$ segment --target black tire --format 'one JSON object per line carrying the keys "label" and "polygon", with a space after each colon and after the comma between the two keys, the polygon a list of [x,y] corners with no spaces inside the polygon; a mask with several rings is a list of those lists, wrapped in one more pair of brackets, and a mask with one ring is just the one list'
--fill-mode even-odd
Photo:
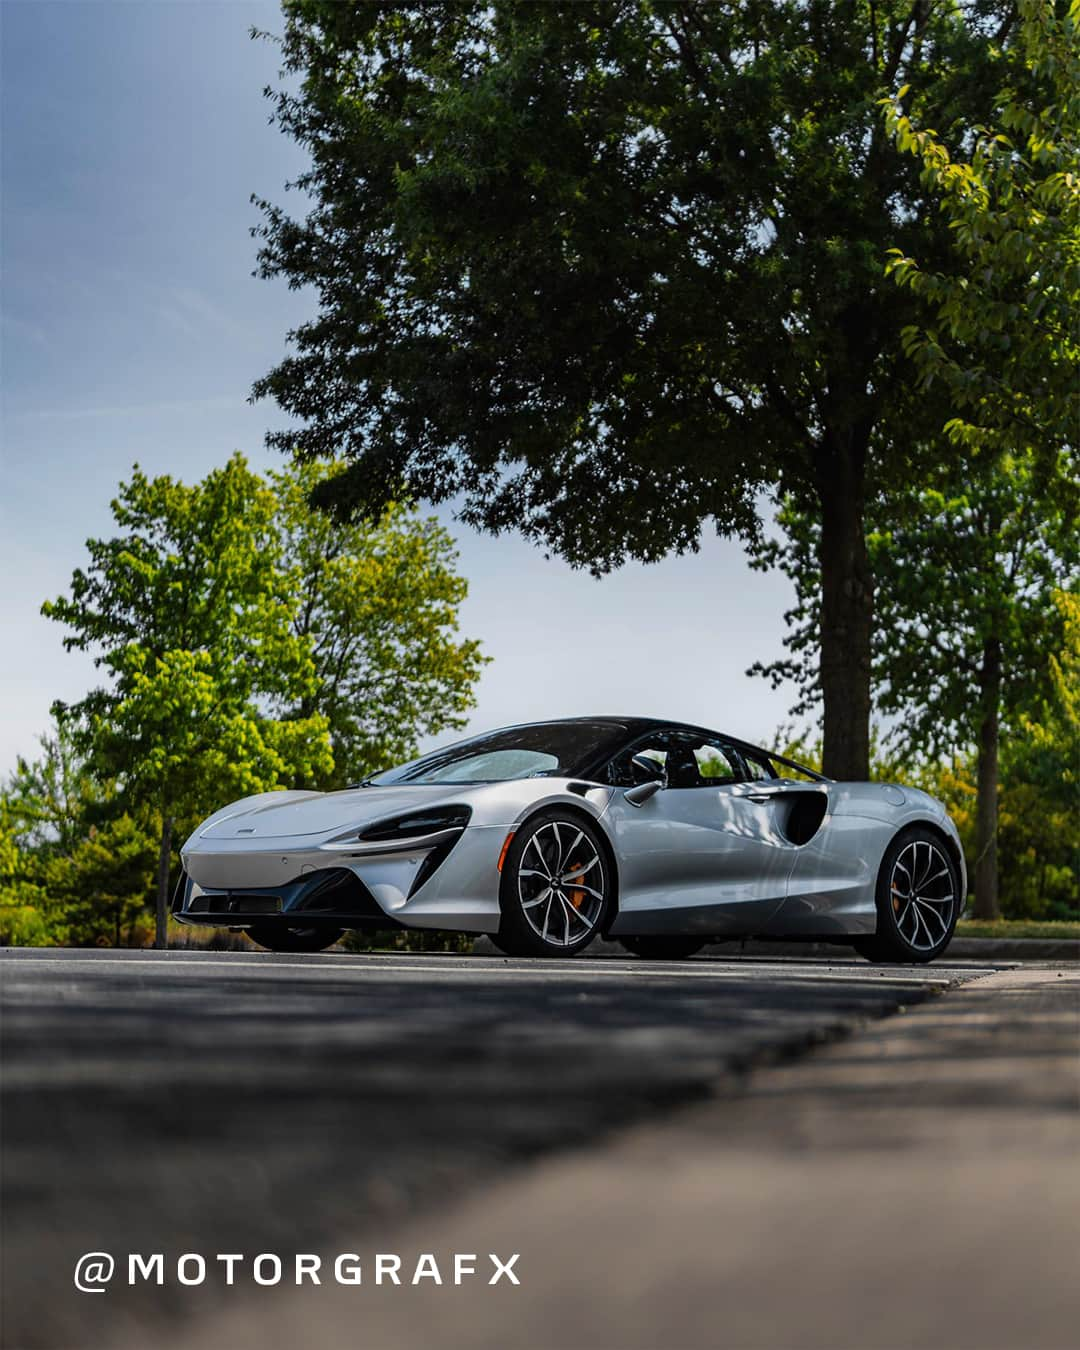
{"label": "black tire", "polygon": [[627,935],[618,939],[621,945],[629,952],[638,958],[650,960],[681,960],[694,955],[706,945],[706,939],[677,935],[658,935],[636,936]]}
{"label": "black tire", "polygon": [[942,837],[934,830],[919,826],[902,831],[890,844],[882,860],[876,890],[877,930],[873,936],[852,939],[853,947],[868,960],[877,963],[927,963],[937,958],[949,946],[961,908],[959,869]]}
{"label": "black tire", "polygon": [[312,953],[324,950],[338,941],[344,930],[320,928],[292,928],[275,925],[252,925],[248,930],[248,936],[259,945],[275,952]]}
{"label": "black tire", "polygon": [[[579,815],[553,808],[538,813],[517,830],[504,859],[500,887],[501,923],[493,942],[509,956],[571,957],[584,950],[602,929],[611,906],[613,883],[607,854],[598,831]],[[546,883],[558,878],[555,887]]]}

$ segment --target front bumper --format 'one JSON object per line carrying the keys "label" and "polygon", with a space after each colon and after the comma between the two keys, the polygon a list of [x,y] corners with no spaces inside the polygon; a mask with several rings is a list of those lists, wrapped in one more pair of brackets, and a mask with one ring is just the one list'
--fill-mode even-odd
{"label": "front bumper", "polygon": [[233,928],[278,923],[288,927],[327,926],[337,928],[388,928],[400,926],[384,912],[366,887],[354,873],[343,867],[311,872],[290,884],[275,888],[244,888],[222,889],[204,888],[186,875],[173,909],[174,917],[181,923],[201,925],[226,925]]}
{"label": "front bumper", "polygon": [[236,927],[278,922],[288,926],[324,924],[345,928],[427,927],[479,932],[497,932],[499,921],[497,862],[506,826],[468,826],[452,839],[437,840],[424,846],[330,849],[304,838],[278,840],[272,852],[264,841],[190,839],[181,854],[187,879],[173,914],[182,923]]}

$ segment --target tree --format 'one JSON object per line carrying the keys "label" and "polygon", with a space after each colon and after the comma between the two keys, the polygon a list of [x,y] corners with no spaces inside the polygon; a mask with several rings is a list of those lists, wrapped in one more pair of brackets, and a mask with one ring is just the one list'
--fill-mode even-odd
{"label": "tree", "polygon": [[[953,736],[978,747],[975,891],[978,917],[996,915],[1000,719],[1009,717],[1014,731],[1023,727],[1022,709],[1044,679],[1057,625],[1051,597],[1055,585],[1076,572],[1077,453],[1080,280],[1080,3],[1062,7],[1039,0],[1022,0],[1012,80],[999,94],[999,128],[974,127],[960,141],[970,152],[954,157],[940,136],[905,109],[906,89],[886,102],[886,125],[900,149],[921,165],[922,181],[952,234],[953,248],[936,266],[894,247],[890,269],[899,285],[924,301],[924,314],[903,332],[904,349],[917,360],[921,389],[945,388],[955,408],[944,431],[975,458],[963,477],[947,462],[929,475],[926,487],[877,507],[878,538],[870,543],[879,586],[878,682],[882,712],[902,712],[901,736],[930,748]],[[782,556],[799,589],[787,659],[765,672],[799,681],[804,707],[816,689],[806,658],[813,638],[809,619],[819,602],[808,542],[815,522],[789,503],[784,518],[791,533],[790,551],[772,541],[759,551],[759,562]],[[1025,758],[1010,744],[1012,762]]]}
{"label": "tree", "polygon": [[946,744],[977,745],[977,794],[974,874],[975,918],[992,919],[999,915],[998,857],[999,753],[1002,718],[1017,732],[1022,711],[1032,705],[1046,681],[1046,656],[1060,640],[1060,617],[1052,598],[1056,584],[1077,560],[1078,495],[1063,462],[1049,484],[1040,482],[1036,456],[1010,456],[957,484],[938,474],[939,484],[920,492],[909,517],[871,539],[871,552],[883,601],[881,614],[880,709],[901,716],[899,735],[909,746],[941,751]]}
{"label": "tree", "polygon": [[453,570],[457,555],[449,534],[436,522],[395,503],[376,522],[339,521],[310,508],[309,497],[337,466],[309,464],[269,474],[278,505],[276,515],[281,552],[294,594],[292,632],[311,646],[316,683],[287,712],[298,719],[320,714],[327,718],[333,752],[333,772],[320,778],[320,786],[337,787],[416,754],[418,739],[462,726],[473,701],[472,689],[485,661],[475,640],[457,640],[457,611],[467,592],[467,582]]}
{"label": "tree", "polygon": [[1075,454],[1080,416],[1077,391],[1080,375],[1080,147],[1080,0],[1062,6],[1050,0],[1019,0],[1021,81],[1002,89],[996,126],[974,128],[971,153],[954,158],[940,136],[904,111],[903,94],[887,105],[887,125],[899,148],[921,163],[923,181],[952,232],[955,247],[945,266],[936,267],[899,247],[891,250],[894,279],[924,300],[930,316],[904,330],[905,347],[918,361],[923,387],[944,382],[958,408],[948,427],[955,441],[979,450],[1039,446],[1052,455],[1065,446]]}
{"label": "tree", "polygon": [[1024,796],[1011,813],[1010,825],[1019,824],[1018,833],[1029,848],[1034,836],[1038,846],[1032,849],[1032,870],[1039,877],[1039,901],[1045,899],[1062,911],[1060,917],[1080,917],[1080,781],[1080,593],[1059,590],[1053,594],[1063,629],[1060,648],[1049,656],[1048,683],[1043,697],[1021,717],[1021,735],[1010,749],[1010,765],[1017,780],[1025,786]]}
{"label": "tree", "polygon": [[50,945],[58,941],[82,943],[109,939],[119,945],[122,930],[130,934],[151,892],[154,844],[151,833],[118,808],[109,786],[96,780],[79,750],[76,730],[67,719],[57,722],[50,734],[40,737],[41,756],[32,761],[21,756],[0,792],[0,911],[0,931],[11,945]]}
{"label": "tree", "polygon": [[0,946],[52,946],[61,934],[56,922],[55,905],[42,881],[34,862],[20,846],[18,818],[7,799],[0,795]]}
{"label": "tree", "polygon": [[124,811],[99,823],[88,824],[86,833],[65,852],[51,852],[37,859],[42,883],[62,919],[64,941],[77,945],[129,945],[147,917],[147,900],[154,895],[157,856],[153,831]]}
{"label": "tree", "polygon": [[746,6],[630,0],[599,4],[435,3],[415,7],[286,0],[282,63],[291,84],[277,94],[276,120],[312,157],[298,184],[315,205],[301,221],[266,201],[259,271],[316,290],[320,312],[291,335],[296,350],[254,387],[302,421],[267,438],[304,459],[345,455],[348,469],[318,486],[322,504],[376,515],[395,497],[458,502],[464,520],[492,532],[514,527],[594,571],[696,548],[703,528],[757,538],[756,497],[770,485],[794,493],[819,522],[820,658],[826,769],[838,777],[866,776],[873,588],[862,525],[867,494],[907,478],[949,414],[944,393],[916,390],[900,341],[921,310],[917,296],[882,282],[884,252],[895,245],[933,260],[947,252],[947,223],[927,211],[917,165],[891,147],[877,102],[905,84],[909,110],[943,125],[985,114],[1012,10],[1008,3],[933,6],[922,0],[778,0]]}
{"label": "tree", "polygon": [[[1080,722],[1068,729],[1069,710],[1054,697],[1044,706],[1046,740],[1034,736],[1028,716],[1022,714],[1019,727],[1005,737],[1001,749],[999,852],[1002,911],[1007,919],[1075,921],[1080,917],[1080,847],[1075,824],[1080,801],[1080,780],[1076,767],[1080,762]],[[965,748],[941,755],[911,754],[909,748],[875,735],[872,742],[871,777],[878,781],[902,782],[923,789],[944,803],[958,829],[964,851],[970,859],[976,855],[977,790],[977,754]],[[813,767],[821,763],[821,742],[807,735],[795,736],[790,729],[781,729],[772,745],[777,752]],[[1065,672],[1080,665],[1080,622],[1069,625],[1059,665]],[[1080,617],[1080,600],[1058,592],[1058,605]]]}
{"label": "tree", "polygon": [[1063,631],[1060,651],[1049,655],[1049,686],[1045,697],[1022,720],[1032,752],[1047,757],[1048,766],[1040,776],[1053,783],[1076,811],[1080,812],[1080,594],[1058,590],[1052,596],[1061,618]]}
{"label": "tree", "polygon": [[[1020,732],[1022,714],[1046,694],[1047,654],[1061,642],[1062,619],[1054,598],[1057,582],[1077,564],[1080,496],[1064,452],[1049,470],[1042,455],[1030,454],[992,458],[962,477],[947,464],[928,474],[926,484],[872,505],[867,546],[877,583],[879,621],[872,653],[876,708],[886,719],[895,718],[890,738],[909,765],[975,746],[978,766],[974,867],[975,915],[994,919],[998,912],[998,862],[999,743],[1003,718],[1013,732]],[[789,615],[788,658],[753,670],[780,682],[794,679],[799,691],[798,715],[810,710],[818,694],[811,652],[818,598],[808,560],[814,548],[814,522],[790,505],[781,516],[788,540],[773,540],[760,551],[759,565],[780,564],[797,583],[797,605]]]}
{"label": "tree", "polygon": [[63,718],[54,722],[52,730],[38,738],[41,754],[35,761],[18,756],[15,770],[4,785],[3,796],[11,819],[18,822],[18,833],[24,847],[48,853],[68,853],[85,834],[88,820],[103,803],[104,791],[96,782],[80,749],[78,730],[71,719]]}
{"label": "tree", "polygon": [[1063,638],[1059,652],[1049,658],[1049,687],[1046,697],[1020,721],[1023,735],[1012,748],[1015,776],[1025,787],[1023,799],[1010,814],[1009,825],[1016,823],[1018,834],[1031,853],[1031,869],[1038,879],[1036,901],[1041,907],[1050,906],[1052,917],[1080,919],[1080,833],[1076,827],[1080,814],[1080,594],[1058,590],[1054,598],[1062,619]]}
{"label": "tree", "polygon": [[[310,466],[261,478],[239,454],[194,486],[135,472],[112,505],[119,533],[109,540],[89,540],[90,566],[74,573],[69,595],[43,605],[43,612],[73,629],[65,645],[93,651],[108,681],[62,715],[57,750],[38,767],[22,765],[18,799],[40,825],[23,836],[29,848],[49,841],[50,883],[85,934],[93,914],[108,909],[112,933],[131,923],[125,898],[140,874],[139,836],[151,827],[157,836],[156,941],[165,944],[173,835],[229,800],[278,787],[334,786],[414,751],[417,737],[460,725],[483,661],[476,641],[457,641],[457,611],[467,585],[455,572],[453,543],[438,523],[395,504],[374,525],[333,521],[307,506],[307,496],[326,470]],[[98,796],[70,812],[71,783],[88,780]],[[119,875],[109,881],[110,855]]]}
{"label": "tree", "polygon": [[192,488],[165,476],[151,480],[137,470],[111,506],[121,533],[108,540],[89,540],[90,568],[73,573],[71,595],[45,604],[42,612],[74,629],[64,645],[96,652],[95,661],[111,678],[71,710],[57,709],[84,726],[82,744],[100,776],[115,779],[127,799],[149,805],[160,823],[155,945],[165,946],[172,835],[176,816],[198,819],[208,801],[220,802],[328,771],[332,763],[326,720],[317,714],[305,718],[275,719],[262,710],[266,700],[301,700],[316,681],[308,643],[291,631],[292,612],[279,561],[274,494],[238,455]]}
{"label": "tree", "polygon": [[31,761],[22,756],[0,791],[0,939],[15,945],[51,945],[57,942],[119,942],[143,915],[151,888],[154,860],[153,835],[118,808],[108,786],[95,780],[78,748],[78,738],[70,721],[62,720],[40,739],[41,757]]}

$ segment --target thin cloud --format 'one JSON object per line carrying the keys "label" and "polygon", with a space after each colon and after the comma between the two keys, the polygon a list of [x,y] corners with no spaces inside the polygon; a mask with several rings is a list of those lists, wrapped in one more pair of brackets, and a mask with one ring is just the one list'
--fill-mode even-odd
{"label": "thin cloud", "polygon": [[178,412],[231,408],[238,409],[245,406],[244,395],[219,395],[211,398],[170,400],[129,404],[95,406],[72,409],[53,409],[27,410],[14,415],[17,420],[37,422],[46,421],[75,421],[84,419],[136,417]]}

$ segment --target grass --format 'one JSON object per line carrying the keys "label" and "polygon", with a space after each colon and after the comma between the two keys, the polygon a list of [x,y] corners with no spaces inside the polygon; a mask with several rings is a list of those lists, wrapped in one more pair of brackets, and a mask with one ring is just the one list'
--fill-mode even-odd
{"label": "grass", "polygon": [[1041,939],[1068,940],[1080,940],[1080,922],[1019,920],[1002,919],[994,922],[962,920],[957,924],[956,936],[966,938]]}
{"label": "grass", "polygon": [[[252,943],[244,934],[231,932],[226,928],[180,924],[170,917],[168,927],[168,945],[170,949],[222,951],[252,951]],[[154,937],[152,929],[147,932],[145,946],[152,946]]]}

